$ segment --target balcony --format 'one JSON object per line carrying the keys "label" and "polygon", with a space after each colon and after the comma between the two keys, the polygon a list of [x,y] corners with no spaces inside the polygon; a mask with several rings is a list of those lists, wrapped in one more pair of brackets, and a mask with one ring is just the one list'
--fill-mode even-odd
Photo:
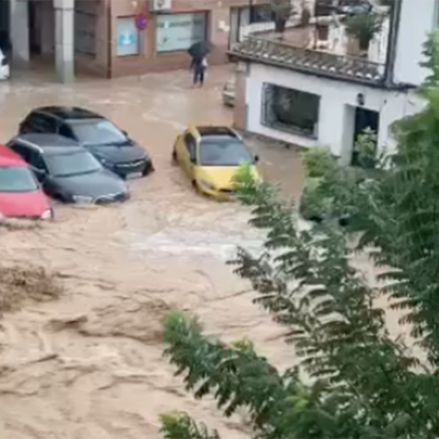
{"label": "balcony", "polygon": [[390,19],[388,9],[375,7],[374,12],[382,17],[380,29],[369,42],[367,50],[361,50],[358,40],[348,32],[349,23],[346,15],[336,15],[333,11],[330,15],[322,16],[312,16],[305,26],[301,20],[300,14],[293,15],[288,22],[282,36],[274,31],[274,23],[252,24],[246,26],[244,34],[240,42],[233,44],[229,53],[232,58],[249,60],[319,75],[371,84],[379,84],[384,78],[385,64],[387,53]]}

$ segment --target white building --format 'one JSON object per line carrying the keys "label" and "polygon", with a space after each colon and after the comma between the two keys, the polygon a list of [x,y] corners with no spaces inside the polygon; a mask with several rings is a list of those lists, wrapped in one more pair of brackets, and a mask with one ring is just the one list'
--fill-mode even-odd
{"label": "white building", "polygon": [[321,145],[329,146],[334,154],[349,162],[351,158],[354,140],[359,132],[368,127],[377,131],[380,146],[392,147],[392,136],[390,127],[393,122],[420,110],[423,104],[414,91],[422,82],[427,72],[418,65],[422,58],[422,45],[425,41],[428,33],[436,29],[439,2],[435,0],[395,0],[394,19],[390,21],[386,56],[379,55],[387,61],[379,64],[363,58],[346,56],[299,47],[271,38],[251,36],[233,47],[229,54],[237,61],[237,91],[234,117],[236,126],[261,135],[305,147]]}

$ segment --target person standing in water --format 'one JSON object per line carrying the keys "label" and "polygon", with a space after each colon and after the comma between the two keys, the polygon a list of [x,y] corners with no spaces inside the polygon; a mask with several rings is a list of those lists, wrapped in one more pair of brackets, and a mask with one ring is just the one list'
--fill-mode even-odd
{"label": "person standing in water", "polygon": [[207,61],[205,57],[193,57],[191,66],[193,70],[193,85],[194,87],[198,85],[201,87],[204,85],[205,75],[206,70],[207,66]]}

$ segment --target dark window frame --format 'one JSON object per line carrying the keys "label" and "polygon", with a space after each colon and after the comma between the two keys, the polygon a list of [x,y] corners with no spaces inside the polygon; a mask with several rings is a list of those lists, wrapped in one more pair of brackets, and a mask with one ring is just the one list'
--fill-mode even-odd
{"label": "dark window frame", "polygon": [[261,4],[253,5],[249,6],[249,24],[266,23],[274,22],[274,17],[275,19],[274,13],[271,9],[271,5],[269,3],[265,4]]}
{"label": "dark window frame", "polygon": [[[321,96],[312,93],[268,83],[264,83],[262,92],[261,119],[261,124],[269,128],[301,136],[307,138],[316,140],[318,137],[318,131]],[[279,119],[279,112],[282,111],[280,98],[285,99],[289,98],[287,94],[290,94],[290,98],[294,101],[298,101],[302,100],[302,103],[297,104],[297,108],[302,109],[304,108],[303,102],[308,105],[311,99],[315,100],[315,108],[310,109],[310,117],[293,111],[290,115],[293,121],[288,123]]]}

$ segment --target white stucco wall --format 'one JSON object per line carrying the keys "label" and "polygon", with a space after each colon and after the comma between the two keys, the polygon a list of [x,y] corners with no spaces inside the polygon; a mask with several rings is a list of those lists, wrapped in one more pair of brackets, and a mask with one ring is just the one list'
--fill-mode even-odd
{"label": "white stucco wall", "polygon": [[426,75],[426,70],[422,68],[418,65],[422,60],[422,46],[427,37],[427,34],[438,28],[439,23],[438,16],[438,9],[439,5],[437,0],[403,0],[402,3],[395,64],[394,77],[395,82],[400,83],[407,83],[416,85],[420,85],[423,81]]}
{"label": "white stucco wall", "polygon": [[[311,147],[319,145],[328,145],[336,156],[347,157],[351,154],[348,149],[352,147],[353,129],[353,107],[357,107],[357,97],[360,92],[364,95],[365,103],[364,108],[380,112],[379,145],[393,147],[389,129],[391,123],[407,115],[413,114],[422,108],[422,102],[412,93],[390,92],[347,82],[338,81],[306,75],[288,70],[256,64],[252,64],[249,69],[249,73],[246,82],[247,126],[249,131],[294,144],[305,147]],[[272,129],[261,124],[262,111],[261,106],[264,82],[304,91],[320,95],[319,123],[317,139],[310,139],[297,135]]]}

